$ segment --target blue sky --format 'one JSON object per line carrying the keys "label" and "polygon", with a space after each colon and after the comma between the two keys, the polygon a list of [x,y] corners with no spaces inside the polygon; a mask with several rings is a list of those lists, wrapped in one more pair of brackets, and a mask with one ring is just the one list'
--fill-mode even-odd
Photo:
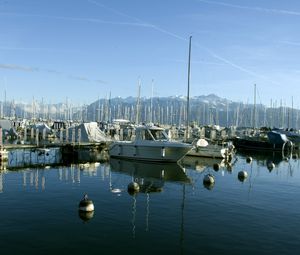
{"label": "blue sky", "polygon": [[125,97],[137,95],[138,80],[141,79],[141,96],[151,97],[151,81],[154,80],[154,96],[163,96],[186,95],[187,78],[188,38],[192,34],[191,96],[214,94],[236,101],[253,102],[253,86],[257,84],[258,95],[257,101],[269,105],[271,100],[290,105],[293,97],[294,107],[299,107],[300,86],[300,1],[296,0],[180,0],[27,0],[0,0],[0,97],[2,101],[5,89],[8,99],[29,101],[35,98],[50,102],[64,101],[67,97],[75,103],[88,103],[109,95]]}

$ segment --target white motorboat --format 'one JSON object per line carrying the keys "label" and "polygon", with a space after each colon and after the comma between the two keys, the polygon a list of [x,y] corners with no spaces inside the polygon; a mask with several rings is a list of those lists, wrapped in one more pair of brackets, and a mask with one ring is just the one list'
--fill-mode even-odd
{"label": "white motorboat", "polygon": [[204,139],[199,139],[195,146],[186,154],[189,156],[207,157],[210,158],[221,158],[228,159],[232,154],[234,149],[233,145],[226,146],[217,144],[210,144]]}
{"label": "white motorboat", "polygon": [[136,134],[134,141],[121,141],[115,142],[110,145],[109,151],[110,157],[131,159],[138,160],[154,161],[163,162],[176,162],[184,156],[192,147],[190,144],[174,141],[170,140],[163,128],[155,126],[150,126],[144,125],[136,128],[135,132]]}

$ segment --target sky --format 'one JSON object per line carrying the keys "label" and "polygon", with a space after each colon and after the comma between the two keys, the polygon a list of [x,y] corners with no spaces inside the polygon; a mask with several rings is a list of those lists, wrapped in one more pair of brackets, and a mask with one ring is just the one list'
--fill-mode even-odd
{"label": "sky", "polygon": [[257,102],[267,105],[276,103],[299,108],[300,90],[300,1],[295,0],[124,0],[0,0],[0,101],[4,100],[5,93],[7,100],[29,102],[33,99],[53,103],[67,100],[80,104],[90,103],[100,98],[138,96],[138,84],[141,84],[141,97],[161,96],[187,96],[189,36],[192,36],[190,92],[190,96],[208,95],[213,93],[223,98],[246,103],[254,100],[254,83],[257,89]]}

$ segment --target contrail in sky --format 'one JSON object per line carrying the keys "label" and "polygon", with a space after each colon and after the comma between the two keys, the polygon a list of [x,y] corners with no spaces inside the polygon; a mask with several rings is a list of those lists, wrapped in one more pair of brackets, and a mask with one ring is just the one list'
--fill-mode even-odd
{"label": "contrail in sky", "polygon": [[201,0],[197,0],[195,1],[205,3],[207,4],[223,6],[233,8],[250,10],[262,12],[273,13],[275,14],[288,15],[300,16],[300,12],[287,10],[277,9],[273,9],[258,7],[254,7],[238,5],[222,2],[213,1]]}
{"label": "contrail in sky", "polygon": [[[252,71],[234,63],[231,61],[219,55],[213,51],[207,48],[196,42],[194,42],[194,45],[208,52],[211,56],[220,61],[232,67],[250,75],[258,78],[263,79],[269,82],[277,85],[277,83],[269,79],[269,78]],[[114,9],[104,6],[104,5],[94,1],[95,0],[87,0],[87,1],[96,5],[107,9],[115,13],[125,17],[131,18],[143,24],[148,24],[150,29],[151,28],[160,32],[168,35],[174,38],[187,42],[189,40],[188,39],[179,35],[164,29],[152,24],[146,23],[140,19],[135,17],[130,16]],[[202,1],[206,2],[211,3],[209,2],[204,0]],[[201,1],[203,0],[198,0]]]}
{"label": "contrail in sky", "polygon": [[91,18],[79,18],[60,16],[52,16],[46,15],[30,14],[12,13],[0,12],[0,15],[12,16],[19,17],[32,17],[41,18],[62,20],[71,21],[85,22],[96,23],[106,24],[117,25],[131,26],[148,27],[153,27],[151,26],[153,25],[139,22],[120,22],[108,21],[99,19]]}
{"label": "contrail in sky", "polygon": [[[208,52],[211,56],[228,65],[243,72],[255,77],[263,79],[274,84],[278,84],[277,83],[268,79],[268,78],[254,72],[234,63],[231,61],[222,57],[211,50],[205,47],[200,44],[195,42],[194,45],[195,45],[204,50]],[[96,5],[107,9],[113,12],[122,16],[134,19],[139,22],[143,24],[148,24],[141,20],[141,19],[131,16],[128,15],[116,10],[99,3],[92,0],[87,0],[87,1]],[[187,42],[189,40],[188,39],[179,35],[164,29],[152,24],[149,24],[149,27],[160,32],[168,35],[174,38]]]}

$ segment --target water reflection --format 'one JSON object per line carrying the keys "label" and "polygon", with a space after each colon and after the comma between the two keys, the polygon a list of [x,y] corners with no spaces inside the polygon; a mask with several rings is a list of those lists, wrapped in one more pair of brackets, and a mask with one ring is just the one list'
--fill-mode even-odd
{"label": "water reflection", "polygon": [[[210,167],[214,167],[214,168],[217,172],[220,168],[226,168],[230,166],[231,166],[231,162],[224,160],[226,159],[216,158],[197,157],[189,156],[185,156],[181,161],[182,166],[196,170],[198,172],[203,172],[206,168]],[[218,168],[217,168],[213,166],[216,166],[217,164]]]}
{"label": "water reflection", "polygon": [[28,167],[33,166],[37,166],[52,165],[59,164],[61,161],[61,153],[59,148],[48,148],[50,149],[42,148],[37,148],[33,149],[29,148],[26,148],[22,149],[18,149],[10,150],[8,154],[8,161],[6,167],[11,169],[18,168]]}
{"label": "water reflection", "polygon": [[289,154],[285,154],[281,152],[275,151],[262,151],[256,150],[258,151],[248,150],[241,150],[236,154],[244,158],[251,157],[256,161],[258,165],[266,166],[268,162],[272,162],[277,166],[282,162],[286,162],[292,159],[296,160],[297,159],[299,158],[299,150],[293,151],[293,152]]}
{"label": "water reflection", "polygon": [[94,217],[94,211],[89,212],[79,211],[78,210],[78,215],[80,219],[84,222],[86,222],[90,220]]}
{"label": "water reflection", "polygon": [[97,162],[92,162],[94,163],[89,163],[89,167],[82,168],[80,164],[72,164],[69,166],[44,167],[30,168],[13,168],[9,170],[0,170],[0,193],[4,192],[5,186],[9,184],[5,181],[5,176],[11,173],[17,173],[17,182],[24,188],[34,188],[35,190],[39,190],[44,191],[47,186],[47,179],[50,178],[52,179],[52,186],[53,184],[53,179],[52,175],[57,176],[56,181],[67,183],[80,184],[82,176],[93,177],[101,176],[100,177],[103,182],[109,178],[110,170],[109,165],[105,163],[101,164]]}
{"label": "water reflection", "polygon": [[119,172],[124,173],[132,177],[132,179],[140,185],[140,191],[145,193],[152,192],[160,192],[164,184],[164,181],[168,181],[189,183],[191,182],[190,178],[186,174],[184,168],[175,163],[161,163],[145,162],[133,161],[121,159],[111,159],[110,162],[111,171]]}

